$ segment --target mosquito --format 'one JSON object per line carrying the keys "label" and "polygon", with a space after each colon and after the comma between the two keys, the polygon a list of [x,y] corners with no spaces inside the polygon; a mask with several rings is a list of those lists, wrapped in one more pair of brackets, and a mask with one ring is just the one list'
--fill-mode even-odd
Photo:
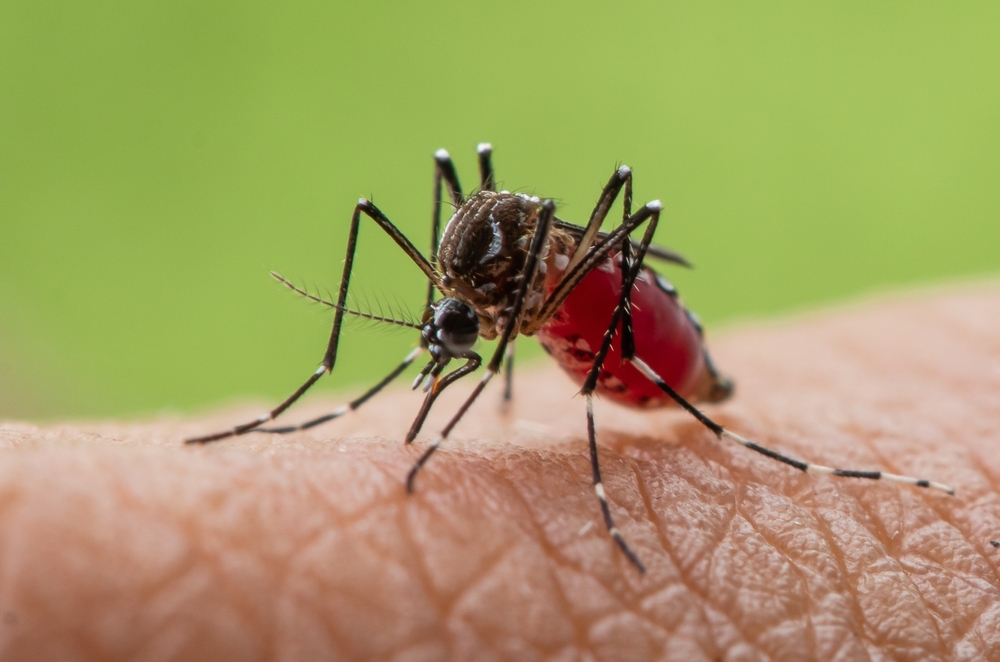
{"label": "mosquito", "polygon": [[[426,396],[404,440],[408,445],[416,438],[433,404],[446,387],[481,368],[484,359],[472,350],[478,339],[499,340],[481,378],[457,412],[420,455],[406,477],[406,489],[412,494],[418,473],[505,364],[504,401],[511,399],[515,338],[532,335],[579,385],[585,401],[592,483],[608,534],[640,573],[646,568],[615,524],[601,477],[593,402],[595,392],[625,406],[644,408],[680,406],[720,440],[730,441],[806,473],[897,482],[954,494],[953,488],[937,482],[874,470],[838,469],[789,457],[725,429],[695,407],[695,402],[719,403],[732,395],[734,384],[717,370],[707,351],[699,319],[682,305],[675,287],[645,263],[646,256],[689,267],[682,255],[651,244],[664,206],[656,199],[632,212],[632,169],[623,165],[613,171],[585,227],[557,219],[554,200],[496,190],[490,143],[477,146],[480,181],[478,191],[465,198],[450,154],[442,148],[434,154],[434,194],[429,258],[424,256],[370,200],[360,198],[353,211],[337,302],[330,302],[299,288],[276,273],[271,274],[295,292],[335,309],[331,335],[321,364],[299,388],[275,408],[253,420],[224,431],[185,440],[201,444],[252,432],[285,434],[318,426],[358,408],[399,376],[426,351],[430,358],[413,383],[414,390],[424,385]],[[325,374],[334,369],[345,314],[408,327],[420,332],[419,344],[389,374],[357,398],[327,414],[295,426],[268,428],[260,427],[282,414]],[[398,320],[349,308],[347,296],[362,218],[369,218],[391,238],[428,279],[422,322]],[[624,206],[621,225],[608,231],[601,230],[619,195]],[[442,234],[440,230],[445,188],[453,213]],[[632,236],[645,225],[641,240]],[[452,361],[464,363],[447,372]]]}

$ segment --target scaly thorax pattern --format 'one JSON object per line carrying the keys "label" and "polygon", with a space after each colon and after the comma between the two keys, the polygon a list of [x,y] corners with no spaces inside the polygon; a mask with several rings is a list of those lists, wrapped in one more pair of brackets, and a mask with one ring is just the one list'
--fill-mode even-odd
{"label": "scaly thorax pattern", "polygon": [[[473,196],[458,209],[446,226],[438,252],[438,267],[441,272],[441,287],[446,295],[458,298],[472,306],[480,319],[480,336],[487,340],[495,338],[502,332],[519,286],[528,251],[538,220],[538,198],[505,192],[482,191]],[[537,330],[536,322],[545,297],[555,286],[576,247],[575,239],[553,227],[533,281],[530,285],[516,334],[531,335]]]}

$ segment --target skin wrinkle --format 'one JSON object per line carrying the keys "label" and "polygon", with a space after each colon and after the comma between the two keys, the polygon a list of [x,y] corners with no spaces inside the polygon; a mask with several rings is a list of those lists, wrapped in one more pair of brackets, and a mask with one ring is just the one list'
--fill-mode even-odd
{"label": "skin wrinkle", "polygon": [[[212,583],[224,585],[228,587],[235,587],[224,568],[224,559],[220,557],[220,554],[211,552],[201,547],[199,556],[201,560],[200,564],[214,580]],[[232,599],[227,602],[226,608],[230,610],[240,611],[238,603],[241,601]],[[245,617],[245,620],[249,626],[245,629],[257,636],[258,632],[251,619]],[[249,609],[250,605],[245,605],[244,610]]]}
{"label": "skin wrinkle", "polygon": [[[393,508],[396,515],[395,519],[398,523],[400,534],[412,551],[403,555],[403,560],[407,563],[422,586],[428,596],[436,596],[441,600],[445,600],[445,612],[454,598],[435,590],[427,568],[424,562],[426,557],[420,551],[420,547],[412,534],[412,529],[410,525],[412,510],[404,507],[396,507],[399,498],[388,497],[367,503],[356,512],[346,518],[342,515],[339,516],[342,528],[351,529],[358,523],[366,520],[370,517],[372,512],[383,512],[387,509]],[[392,472],[380,464],[377,459],[370,464],[373,468],[380,472],[388,481],[392,481]],[[422,505],[416,502],[413,507],[418,508]]]}
{"label": "skin wrinkle", "polygon": [[[550,545],[544,531],[532,514],[531,519],[543,545],[547,550],[551,550],[550,556],[556,565],[568,563],[572,564],[555,548]],[[508,475],[500,470],[501,477],[506,480],[516,498],[523,503],[530,513],[532,512],[521,490],[514,489],[514,484]],[[620,605],[620,610],[640,619],[643,624],[662,632],[662,628],[658,628],[655,624],[643,617],[641,613],[630,609],[624,605]],[[559,587],[560,599],[567,608],[566,611],[568,615],[571,611],[565,598],[565,594],[559,584],[556,576],[553,572],[553,578]],[[594,628],[600,621],[616,617],[612,614],[606,614],[597,618],[599,619],[583,630]],[[578,646],[580,646],[580,650],[586,650],[586,632],[578,630],[583,636],[578,639]],[[611,472],[608,472],[606,478],[611,476]],[[612,499],[610,504],[615,505],[615,503]],[[589,468],[589,458],[586,460]]]}
{"label": "skin wrinkle", "polygon": [[[592,579],[604,590],[605,595],[610,596],[612,604],[600,610],[592,616],[591,622],[577,628],[585,635],[597,620],[604,618],[614,610],[618,612],[626,609],[617,594],[616,588],[603,582],[601,578],[597,577]],[[559,578],[559,570],[571,570],[577,573],[584,574],[588,571],[577,561],[570,558],[563,552],[557,551],[555,556],[554,573],[559,583],[561,593],[565,595],[566,589],[565,580]],[[580,495],[588,500],[592,497],[592,490],[581,488]],[[589,459],[585,459],[583,455],[579,453],[580,465],[589,467]],[[592,519],[587,522],[592,524],[591,531],[597,526],[596,520]],[[539,524],[541,530],[544,534],[544,528]],[[586,472],[579,472],[582,477]],[[581,640],[586,643],[586,636]],[[587,650],[585,646],[580,650]],[[553,546],[553,550],[558,549]],[[572,604],[571,600],[567,601]]]}
{"label": "skin wrinkle", "polygon": [[[342,630],[344,626],[336,620],[327,620],[321,625],[328,634],[328,639],[332,641],[340,640],[346,643],[341,648],[351,649],[355,647],[351,641],[343,634]],[[355,599],[359,605],[378,608],[380,607],[376,600],[369,600],[365,594],[359,594],[358,590],[347,588],[340,588],[341,594],[337,596],[342,602],[344,595],[349,596]],[[322,542],[324,538],[328,538],[329,535],[321,537],[317,542],[317,546]],[[303,555],[307,554],[311,549],[303,549]]]}
{"label": "skin wrinkle", "polygon": [[[530,634],[518,634],[512,637],[509,630],[505,627],[501,636],[493,635],[494,640],[502,644],[501,650],[510,650],[513,642],[518,650],[530,645],[532,650],[545,650],[545,646],[535,637],[530,636]],[[483,579],[479,581],[477,586],[471,587],[467,593],[473,596],[473,589],[489,588],[491,582],[496,585],[495,577],[504,577],[504,565],[511,559],[516,557],[518,552],[524,549],[526,545],[521,545],[500,559],[500,565],[490,574],[484,575]],[[485,619],[482,623],[478,619],[472,622],[479,631],[484,639],[491,639],[488,627],[489,619]],[[537,601],[540,592],[536,591],[529,591],[529,598],[534,597]],[[566,638],[561,635],[556,646],[561,648]],[[526,659],[524,653],[522,652],[515,655],[515,659]],[[526,609],[530,610],[538,605],[526,605]],[[512,582],[500,580],[500,584],[509,584]],[[537,623],[529,623],[529,628],[533,628]],[[532,585],[531,588],[537,589],[539,585]],[[518,571],[523,571],[525,567],[519,567]],[[522,591],[528,587],[521,585]],[[522,566],[518,562],[514,566]],[[467,624],[469,619],[463,619]],[[463,608],[467,607],[463,603]]]}
{"label": "skin wrinkle", "polygon": [[[923,606],[928,615],[928,619],[935,628],[942,651],[946,648],[945,636],[941,629],[941,624],[939,621],[938,610],[932,607],[929,596],[927,596],[918,583],[913,577],[914,573],[906,573],[907,580],[913,587]],[[899,555],[899,563],[902,568],[907,568],[907,555],[901,552]],[[925,559],[939,569],[941,565],[929,559]],[[909,537],[913,537],[920,530],[911,533]],[[901,541],[900,544],[905,546],[905,541]]]}
{"label": "skin wrinkle", "polygon": [[[917,581],[921,579],[913,571],[906,573],[907,577],[923,604],[938,635],[942,650],[946,649],[946,638],[942,628],[942,615],[939,608],[935,607],[934,603],[941,601],[939,592],[935,591],[931,596],[922,588],[923,582]],[[951,577],[953,582],[961,578],[957,572],[945,570],[935,559],[930,559],[923,555],[913,554],[911,555],[925,562],[936,570]],[[915,565],[909,560],[910,556],[902,548],[897,557],[902,567],[916,569]],[[906,536],[907,540],[901,541],[901,547],[905,547],[907,542],[911,541],[919,535],[921,528]],[[948,611],[950,616],[954,617],[955,611],[950,604],[946,602],[940,606]],[[958,530],[944,522],[938,522],[936,526],[946,526],[949,530],[961,534]],[[933,585],[927,586],[927,590],[934,590]],[[925,524],[923,529],[933,525]],[[953,618],[948,621],[953,622]]]}
{"label": "skin wrinkle", "polygon": [[[906,473],[889,463],[883,453],[878,451],[871,439],[865,434],[856,434],[855,438],[861,440],[871,455],[877,458],[873,466],[880,466],[894,473]],[[940,632],[937,619],[933,616],[934,611],[927,606],[924,594],[913,584],[913,590],[924,605],[929,620],[933,625],[943,647],[944,638]],[[947,521],[944,515],[946,506],[939,505],[940,501],[928,497],[921,493],[921,502],[935,510],[941,517]],[[892,539],[888,532],[878,526],[879,518],[869,511],[868,513],[874,525],[880,529],[881,539],[886,540]],[[861,345],[857,343],[842,343],[856,352]],[[970,545],[972,544],[967,534],[956,527],[956,529]],[[805,455],[800,449],[793,449],[793,454],[800,456]],[[775,443],[775,447],[781,448],[782,446]],[[889,550],[889,555],[894,555],[893,551]],[[821,461],[827,458],[816,458]],[[793,446],[798,445],[793,442]]]}
{"label": "skin wrinkle", "polygon": [[[922,566],[916,563],[911,563],[905,556],[899,560],[901,565],[911,576],[920,573],[928,575],[941,566],[935,564],[926,564]],[[933,608],[929,603],[927,597],[918,585],[916,588],[923,601],[924,607],[930,614],[937,628],[942,649],[946,647],[945,637],[941,634],[940,627],[940,620],[941,616],[938,609]],[[949,612],[947,615],[951,616],[953,621],[956,615],[949,605],[945,604],[940,606],[944,608]],[[918,577],[913,583],[928,584],[924,577]],[[933,583],[933,577],[926,577],[931,581],[928,583]],[[953,637],[957,641],[963,637]],[[930,589],[937,588],[930,585]]]}
{"label": "skin wrinkle", "polygon": [[[508,548],[504,548],[497,553],[483,569],[482,577],[469,584],[465,590],[457,594],[453,599],[449,601],[448,606],[444,613],[448,616],[454,616],[458,606],[468,594],[472,593],[479,589],[483,583],[492,579],[491,574],[499,569],[506,560],[513,554],[513,550]],[[479,623],[470,623],[464,618],[462,622],[476,630]],[[485,639],[489,637],[482,637]]]}
{"label": "skin wrinkle", "polygon": [[[843,577],[849,576],[848,565],[841,546],[838,542],[834,533],[830,527],[826,518],[822,516],[823,510],[818,510],[814,518],[819,531],[826,543],[831,555],[841,570],[841,576],[838,582],[838,587],[842,590],[848,592],[852,599],[848,603],[852,617],[851,630],[856,635],[867,628],[867,619],[861,606],[857,590],[852,583],[843,581]],[[866,649],[866,654],[870,655]]]}
{"label": "skin wrinkle", "polygon": [[[819,508],[816,512],[816,523],[828,545],[833,557],[840,567],[843,577],[850,576],[847,560],[834,532],[830,527],[826,518],[822,516],[825,510]],[[841,588],[851,594],[852,599],[849,603],[854,621],[853,632],[858,633],[868,629],[868,620],[864,612],[856,587],[850,582],[840,581]]]}
{"label": "skin wrinkle", "polygon": [[[449,605],[463,603],[467,595],[474,593],[483,584],[492,581],[495,569],[505,563],[512,554],[517,552],[517,548],[502,547],[498,549],[493,558],[487,559],[485,563],[481,562],[476,574],[477,578],[465,585],[459,593],[449,600]],[[520,515],[514,515],[511,522],[521,529],[526,518]],[[520,495],[513,489],[511,485],[507,485],[507,494],[515,499],[520,499]],[[492,459],[488,464],[493,475],[502,479]],[[548,572],[551,580],[555,582],[555,578],[552,572]],[[547,653],[552,652],[543,646],[541,649]],[[536,541],[544,544],[544,539]],[[449,613],[454,609],[448,606]],[[531,518],[530,511],[526,517]],[[558,585],[554,584],[558,592]]]}
{"label": "skin wrinkle", "polygon": [[[685,581],[682,571],[675,558],[673,558],[672,551],[664,531],[663,531],[655,514],[647,488],[638,465],[638,461],[631,459],[629,465],[632,469],[636,477],[638,489],[646,508],[648,518],[652,522],[662,549],[666,552],[677,571],[679,581],[687,585],[689,582]],[[696,602],[697,607],[703,620],[708,620],[703,606]],[[710,651],[704,651],[707,657]],[[711,652],[715,655],[715,650]]]}
{"label": "skin wrinkle", "polygon": [[[734,511],[733,516],[730,521],[729,533],[733,531],[732,525],[740,525],[746,523],[752,531],[753,526],[741,512],[742,491],[738,489],[734,493]],[[766,650],[766,646],[760,641],[764,634],[760,631],[756,631],[749,636],[747,632],[743,632],[744,639],[756,649],[762,651]],[[726,613],[732,623],[737,624],[741,621],[736,614]],[[710,601],[722,610],[726,606],[735,607],[731,602],[729,605],[719,605],[713,600]],[[768,652],[769,657],[773,659],[773,654]],[[715,555],[711,556],[714,560]]]}
{"label": "skin wrinkle", "polygon": [[[694,592],[708,604],[714,613],[726,619],[729,624],[737,631],[743,644],[769,659],[773,659],[760,645],[758,641],[739,629],[737,619],[725,609],[725,605],[719,605],[713,597],[711,588],[706,586],[699,586],[693,578],[686,582],[695,587]],[[719,527],[720,536],[714,542],[708,555],[708,564],[705,570],[706,584],[713,575],[717,551],[729,537],[738,518],[740,518],[738,505],[739,497],[738,491],[733,490],[733,507],[727,511],[728,517],[725,523]],[[717,463],[715,464],[732,474],[731,470],[723,465]],[[689,479],[684,481],[690,485]],[[671,550],[675,546],[671,545]]]}
{"label": "skin wrinkle", "polygon": [[[483,564],[481,575],[478,579],[472,581],[465,589],[446,599],[442,613],[449,620],[455,616],[459,606],[468,595],[481,587],[481,584],[492,579],[491,574],[499,569],[507,558],[513,554],[513,549],[509,547],[500,547],[493,556]],[[469,626],[475,628],[474,624]],[[453,643],[452,648],[455,648]]]}
{"label": "skin wrinkle", "polygon": [[[722,451],[731,458],[729,459],[733,459],[735,453],[738,453],[740,449],[726,449],[731,452]],[[808,477],[802,477],[808,483],[817,480],[816,478]],[[749,465],[753,466],[753,460],[762,461],[756,458],[752,458],[754,459],[749,461]],[[739,499],[737,499],[737,510],[739,511],[740,507],[739,503]],[[913,587],[914,591],[919,595],[919,591],[916,590],[916,587]],[[773,442],[770,442],[772,446],[777,446],[777,444]],[[744,517],[748,521],[752,526],[752,522],[749,519]],[[797,449],[793,449],[794,453],[798,453]],[[883,530],[883,535],[888,535],[884,532]],[[821,477],[819,480],[823,480]],[[732,470],[732,467],[729,468]]]}
{"label": "skin wrinkle", "polygon": [[[772,538],[763,532],[754,519],[745,514],[743,518],[750,526],[764,541],[769,543],[772,548],[779,553],[786,563],[796,575],[804,588],[808,587],[809,583],[806,579],[803,570],[798,567],[792,557],[788,554],[787,549],[783,550]],[[816,658],[816,643],[814,626],[810,612],[807,610],[804,614],[807,624],[805,635],[812,657]],[[741,512],[744,499],[738,499],[737,512]]]}
{"label": "skin wrinkle", "polygon": [[[413,565],[415,576],[427,595],[435,595],[431,578],[428,570],[421,555],[416,553],[419,548],[413,535],[410,519],[405,508],[400,508],[396,513],[395,518],[398,523],[400,532],[404,540],[414,549],[414,554],[407,555],[406,559]],[[446,622],[451,614],[455,600],[446,598],[445,604],[437,608],[442,617],[441,621]],[[449,650],[453,650],[453,642],[448,642],[446,645]]]}
{"label": "skin wrinkle", "polygon": [[[987,552],[986,548],[975,545],[970,534],[961,527],[954,523],[950,517],[954,509],[950,504],[942,503],[938,500],[923,498],[921,502],[936,513],[940,520],[948,525],[959,534],[966,543],[973,549],[980,551],[980,555],[990,568],[989,559],[984,552]],[[992,566],[993,574],[1000,584],[1000,574],[995,566]],[[892,472],[898,472],[898,470],[887,462],[885,466],[890,467]],[[974,468],[982,474],[981,467],[977,466]],[[987,485],[990,485],[989,476],[984,476],[987,480]],[[993,495],[998,495],[997,490],[991,490]],[[992,485],[998,485],[998,482],[993,482]],[[877,454],[880,460],[882,460],[881,455]],[[887,532],[886,539],[889,539]]]}
{"label": "skin wrinkle", "polygon": [[[437,544],[444,539],[446,534],[450,537],[463,536],[464,532],[459,528],[452,526],[452,521],[445,518],[457,493],[456,484],[460,487],[462,476],[442,490],[437,489],[436,477],[429,473],[423,478],[430,484],[418,489],[416,494],[407,498],[413,500],[413,505],[406,510],[410,516],[411,534],[414,544],[415,551],[426,559],[431,557],[430,545]],[[439,596],[450,604],[460,600],[472,585],[467,581],[458,583],[453,586],[443,586],[440,571],[425,565],[424,571],[429,583],[431,593]],[[468,575],[471,578],[484,575],[482,569],[491,565],[509,553],[518,542],[510,539],[509,532],[505,532],[505,540],[496,546],[495,551],[485,559],[481,559]],[[417,520],[418,515],[425,518],[436,514],[446,531],[438,531],[423,543],[414,535],[412,526]],[[484,470],[492,471],[491,464],[474,455],[448,449],[447,454],[479,463]],[[503,519],[505,527],[509,526],[518,527],[520,518],[504,512]]]}
{"label": "skin wrinkle", "polygon": [[[629,458],[628,466],[631,468],[636,480],[638,490],[646,510],[647,519],[652,523],[662,550],[668,554],[672,563],[677,570],[679,580],[684,583],[683,575],[675,559],[671,557],[668,541],[655,515],[655,511],[652,506],[651,500],[639,467],[639,462],[633,458]],[[703,606],[696,603],[702,618],[705,619],[705,614]]]}
{"label": "skin wrinkle", "polygon": [[[862,524],[867,523],[874,532],[873,538],[879,542],[883,549],[885,559],[891,559],[899,570],[893,574],[899,577],[898,581],[905,583],[908,593],[914,595],[919,601],[925,621],[933,627],[939,647],[944,645],[943,638],[933,613],[929,607],[920,589],[916,584],[903,570],[900,547],[905,541],[900,540],[900,536],[892,535],[883,524],[883,519],[875,510],[878,504],[874,503],[867,503],[862,499],[856,499],[857,506],[867,515],[866,520],[860,520]],[[900,511],[905,514],[908,498],[900,496],[893,499],[901,504]]]}
{"label": "skin wrinkle", "polygon": [[[586,570],[563,553],[560,550],[555,557],[562,567],[570,568],[577,571],[584,572]],[[583,453],[575,452],[572,459],[579,459],[581,466],[586,465],[588,471],[582,472],[577,472],[581,478],[585,480],[589,478],[589,460]],[[615,588],[602,582],[599,577],[597,581],[601,587],[610,595],[614,595]],[[592,489],[583,489],[581,486],[581,494],[585,494],[588,499],[592,496]],[[596,516],[587,521],[595,527],[599,527],[600,524]],[[521,498],[524,503],[528,505],[528,500],[522,496]],[[544,533],[544,528],[539,525],[539,530]],[[543,538],[548,542],[548,537]],[[616,605],[620,603],[616,599]],[[513,484],[508,479],[508,483]],[[622,604],[621,608],[626,608]]]}
{"label": "skin wrinkle", "polygon": [[[190,561],[193,553],[190,546],[186,546],[183,556],[177,559],[171,568],[158,579],[141,588],[140,595],[140,601],[152,604],[156,602],[159,595],[166,592],[173,586],[177,585],[184,576],[192,572]],[[140,496],[130,489],[127,483],[119,478],[110,486],[110,491],[116,492],[121,500],[123,508],[138,514],[142,513],[145,505]],[[179,532],[181,528],[171,523],[171,530]]]}
{"label": "skin wrinkle", "polygon": [[[856,500],[857,505],[867,514],[867,520],[876,532],[875,538],[879,540],[882,544],[887,558],[893,558],[902,571],[903,565],[900,556],[900,545],[904,543],[896,536],[891,535],[883,524],[882,519],[874,510],[875,504],[866,505],[863,500]],[[919,600],[926,620],[933,626],[940,647],[944,648],[944,640],[933,611],[929,606],[921,590],[907,573],[899,572],[903,580]],[[908,499],[904,497],[899,499],[902,511],[906,512]],[[898,470],[891,468],[894,472]]]}
{"label": "skin wrinkle", "polygon": [[[715,614],[724,617],[738,632],[737,623],[733,616],[714,600],[711,591],[700,585],[692,578],[685,576],[685,570],[676,557],[673,550],[673,545],[670,545],[664,532],[660,540],[666,542],[664,549],[677,569],[679,579],[699,600],[698,607],[706,619],[707,616],[703,602],[712,607]],[[741,632],[743,642],[761,655],[766,655],[756,640],[749,639],[745,634]],[[714,554],[709,554],[706,576],[711,576]],[[730,530],[732,521],[732,515],[726,526],[720,528],[720,532]],[[712,548],[717,549],[720,543],[726,538],[724,533]],[[681,477],[689,486],[694,487],[686,477]],[[657,531],[661,530],[659,525],[655,524]],[[735,507],[732,512],[736,512]]]}
{"label": "skin wrinkle", "polygon": [[[409,513],[407,508],[396,508],[393,519],[398,522],[399,530],[404,543],[411,547],[414,553],[404,555],[404,561],[421,586],[440,617],[439,622],[447,622],[457,597],[445,595],[435,590],[428,570],[424,562],[424,558],[413,534]],[[501,547],[497,555],[502,555],[504,551]],[[436,628],[439,634],[444,634],[443,630]],[[439,604],[443,600],[445,604]]]}
{"label": "skin wrinkle", "polygon": [[[952,527],[961,535],[963,539],[972,549],[977,551],[985,563],[993,572],[993,576],[1000,585],[1000,571],[995,564],[991,565],[990,560],[989,552],[996,550],[988,543],[977,545],[975,542],[971,532],[967,532],[952,519],[954,508],[942,505],[932,504],[931,507],[939,517],[943,521]],[[1000,497],[996,490],[992,490],[992,496]],[[1000,482],[994,482],[993,485],[1000,484]],[[982,539],[980,533],[976,537]],[[999,498],[995,500],[996,504],[1000,499]]]}
{"label": "skin wrinkle", "polygon": [[[578,633],[578,645],[581,651],[587,650],[590,632],[601,622],[617,616],[609,612],[602,615],[597,616],[594,621],[579,628],[575,628]],[[532,519],[546,547],[553,550],[553,554],[556,564],[563,563],[578,569],[574,563],[566,558],[548,543],[548,538],[536,521]],[[631,609],[626,605],[620,603],[617,614],[627,613],[641,620],[642,624],[663,631],[642,614],[642,610]],[[572,613],[562,587],[558,582],[558,576],[554,576],[560,591],[560,598],[567,607],[567,614]],[[586,480],[588,472],[581,474],[581,479]],[[505,479],[512,484],[511,477],[504,475]],[[585,460],[589,469],[589,457]],[[609,499],[610,505],[615,505],[614,501]],[[527,501],[520,497],[527,507]],[[586,490],[589,496],[590,490]],[[610,590],[610,586],[605,588]]]}
{"label": "skin wrinkle", "polygon": [[[734,524],[734,520],[738,515],[738,506],[737,501],[739,497],[735,490],[731,490],[732,498],[732,507],[725,510],[727,516],[725,521],[719,523],[718,530],[718,535],[712,541],[709,549],[714,550],[719,548]],[[696,455],[695,457],[702,461],[707,470],[716,469],[725,472],[723,479],[731,479],[734,474],[731,468],[717,462],[704,460]],[[680,476],[680,479],[693,490],[698,491],[700,486],[695,485],[687,476]],[[709,575],[712,571],[711,564],[714,559],[714,553],[708,556],[709,567],[705,570]],[[689,567],[688,570],[690,573],[694,569]]]}
{"label": "skin wrinkle", "polygon": [[[866,610],[861,596],[858,590],[854,590],[854,584],[848,581],[847,586],[851,591],[855,599],[857,617],[860,624],[860,631],[867,633],[870,637],[874,637],[877,631],[870,623],[870,618]],[[838,556],[842,561],[846,576],[850,577],[854,574],[851,566],[857,564],[852,564],[848,562],[837,533],[828,527],[833,548],[840,552]],[[825,517],[823,519],[824,523],[829,524]],[[875,642],[876,645],[885,642]]]}
{"label": "skin wrinkle", "polygon": [[[506,482],[511,491],[520,501],[528,516],[528,520],[537,534],[537,538],[546,551],[555,566],[572,564],[556,547],[552,546],[544,530],[535,519],[533,511],[528,502],[520,491],[516,489],[514,482],[502,467],[495,467],[496,474]],[[551,574],[552,580],[558,591],[558,599],[563,608],[573,628],[575,642],[579,651],[587,651],[587,634],[588,624],[576,624],[572,618],[572,608],[557,574],[557,568],[553,567]]]}
{"label": "skin wrinkle", "polygon": [[[851,522],[861,526],[863,532],[869,535],[868,540],[873,546],[877,546],[877,559],[869,562],[867,568],[860,575],[861,581],[876,584],[891,575],[891,585],[896,586],[901,582],[905,583],[905,593],[896,593],[897,599],[905,599],[908,595],[919,601],[925,621],[934,621],[926,608],[919,590],[905,574],[901,564],[890,552],[886,546],[884,539],[864,528],[865,520],[858,519]],[[864,621],[868,631],[874,635],[882,630],[883,634],[882,646],[893,646],[894,638],[883,638],[890,635],[886,630],[891,630],[891,635],[897,634],[895,628],[879,627],[865,611]],[[913,615],[913,610],[906,608],[911,605],[897,603],[892,606],[905,610],[907,614]],[[920,652],[910,657],[914,659],[924,659],[928,652],[921,647]],[[935,625],[935,642],[940,648],[941,638]],[[865,600],[858,600],[864,610]],[[874,528],[874,522],[867,525]],[[859,507],[864,512],[864,506]],[[912,623],[909,629],[913,629]],[[897,655],[901,652],[897,650]]]}

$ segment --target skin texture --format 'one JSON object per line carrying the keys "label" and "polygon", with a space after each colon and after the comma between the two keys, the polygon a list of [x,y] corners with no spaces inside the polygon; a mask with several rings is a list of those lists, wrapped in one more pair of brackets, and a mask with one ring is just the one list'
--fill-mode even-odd
{"label": "skin texture", "polygon": [[[513,410],[505,417],[496,411],[500,388],[491,389],[418,478],[416,495],[406,496],[402,481],[411,462],[473,384],[460,384],[443,397],[414,448],[400,443],[421,397],[393,390],[341,421],[283,438],[252,435],[202,448],[183,447],[182,438],[226,427],[256,413],[257,407],[236,407],[194,420],[36,426],[6,423],[0,433],[0,658],[80,660],[354,659],[611,660],[877,660],[1000,659],[1000,552],[989,543],[1000,538],[1000,286],[988,284],[891,299],[782,322],[742,327],[709,340],[720,367],[738,380],[733,401],[704,409],[740,433],[797,456],[845,467],[882,469],[941,480],[958,488],[957,497],[885,483],[810,477],[712,436],[679,411],[636,412],[598,401],[596,411],[605,482],[619,526],[650,569],[641,577],[613,545],[603,527],[589,480],[583,405],[570,382],[552,365],[518,373]],[[301,421],[338,403],[322,398],[296,407],[285,417]]]}

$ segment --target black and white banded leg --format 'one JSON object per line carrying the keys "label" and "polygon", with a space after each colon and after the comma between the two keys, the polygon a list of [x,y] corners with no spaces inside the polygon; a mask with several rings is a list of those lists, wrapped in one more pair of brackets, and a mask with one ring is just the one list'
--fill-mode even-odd
{"label": "black and white banded leg", "polygon": [[670,387],[662,378],[637,356],[625,357],[639,370],[721,440],[728,440],[806,473],[875,480],[885,480],[925,488],[934,489],[954,496],[955,489],[939,482],[876,470],[841,469],[822,465],[790,457],[756,443],[726,429],[706,416]]}
{"label": "black and white banded leg", "polygon": [[519,327],[521,314],[529,285],[533,282],[543,249],[546,245],[556,206],[551,200],[544,200],[541,204],[537,222],[521,277],[520,285],[511,307],[509,316],[485,373],[470,395],[449,422],[435,438],[416,461],[407,476],[406,484],[408,492],[413,493],[416,476],[429,459],[454,428],[488,383],[500,370],[508,344]]}
{"label": "black and white banded leg", "polygon": [[501,402],[501,411],[507,411],[513,398],[513,377],[515,357],[515,342],[511,339],[507,347],[504,366],[505,376],[505,381],[504,390]]}
{"label": "black and white banded leg", "polygon": [[480,190],[487,191],[494,191],[496,185],[493,167],[491,162],[492,148],[491,144],[486,142],[477,144],[477,151],[480,173]]}
{"label": "black and white banded leg", "polygon": [[[623,223],[623,227],[636,227],[633,219],[648,217],[648,224],[642,240],[633,259],[629,238],[622,242],[622,293],[604,336],[601,347],[596,354],[581,391],[586,400],[588,440],[592,467],[593,486],[600,505],[605,525],[609,534],[629,560],[642,574],[647,570],[636,553],[627,542],[614,522],[601,475],[596,434],[596,427],[593,410],[593,396],[600,372],[620,322],[622,322],[623,346],[632,346],[631,329],[631,290],[646,252],[658,224],[662,204],[657,200],[646,204],[636,215],[630,217]],[[625,198],[630,204],[630,194]],[[624,337],[627,330],[628,338]]]}
{"label": "black and white banded leg", "polygon": [[331,372],[335,364],[344,316],[347,311],[346,303],[353,262],[356,251],[361,219],[362,215],[368,217],[390,236],[433,284],[438,284],[438,276],[432,265],[420,252],[373,203],[362,197],[354,208],[348,238],[346,254],[338,296],[334,321],[329,342],[321,364],[307,380],[293,393],[275,408],[254,420],[217,433],[187,439],[186,444],[207,443],[234,436],[245,434],[276,418],[295,402],[326,373]]}
{"label": "black and white banded leg", "polygon": [[358,397],[326,414],[298,425],[273,428],[256,428],[253,432],[280,434],[288,434],[312,428],[340,417],[357,409],[393,381],[402,373],[425,351],[425,347],[416,347],[408,354],[400,364],[381,380]]}
{"label": "black and white banded leg", "polygon": [[472,352],[464,365],[439,379],[435,375],[420,410],[403,442],[409,444],[413,442],[422,427],[430,410],[440,393],[452,383],[476,370],[481,366],[482,360],[478,354]]}
{"label": "black and white banded leg", "polygon": [[[442,148],[434,153],[435,167],[431,231],[431,248],[429,258],[431,264],[437,267],[437,256],[441,229],[442,187],[442,181],[447,187],[452,206],[456,209],[464,202],[464,198],[456,169],[448,151]],[[433,303],[436,292],[436,284],[435,280],[429,280],[426,301],[428,307]]]}

